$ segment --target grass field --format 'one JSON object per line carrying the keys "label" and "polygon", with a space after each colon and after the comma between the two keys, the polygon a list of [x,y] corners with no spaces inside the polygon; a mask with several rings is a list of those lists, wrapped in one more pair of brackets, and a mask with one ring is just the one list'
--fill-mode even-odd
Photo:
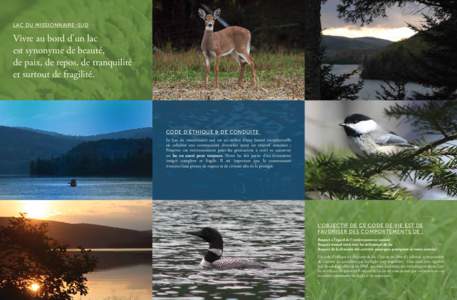
{"label": "grass field", "polygon": [[246,67],[244,87],[238,87],[239,66],[230,56],[222,57],[219,75],[220,83],[219,90],[213,87],[214,74],[212,69],[209,88],[205,87],[204,79],[205,71],[203,55],[197,50],[192,50],[185,52],[155,52],[153,60],[153,99],[217,99],[221,100],[232,99],[252,99],[279,100],[304,99],[304,52],[289,53],[283,52],[257,52],[251,53],[256,63],[258,82],[257,89],[251,86],[251,78],[250,67]]}
{"label": "grass field", "polygon": [[[457,235],[455,231],[457,220],[455,213],[457,206],[456,201],[307,201],[305,207],[306,233],[306,268],[307,300],[348,300],[453,300],[457,299],[457,254],[455,250],[457,245]],[[388,272],[389,277],[377,277],[368,275],[362,278],[360,272],[348,277],[320,277],[318,269],[319,259],[326,255],[343,255],[347,257],[353,255],[369,255],[373,257],[385,256],[390,257],[389,262],[398,267],[395,272]],[[386,234],[368,235],[352,234],[318,235],[317,224],[324,223],[379,224],[414,224],[418,223],[423,225],[423,233],[418,235],[400,234]],[[389,238],[392,242],[392,249],[406,249],[407,251],[346,251],[321,251],[318,246],[318,238],[326,238],[331,239],[335,237],[342,238]],[[402,264],[394,261],[399,255],[422,256],[429,255],[444,256],[445,261],[443,273],[426,271],[431,264],[416,265],[416,271],[412,272],[407,266],[407,260],[401,260]],[[382,264],[377,266],[379,271],[383,268]],[[436,249],[436,251],[428,251],[424,249]],[[360,269],[369,268],[369,264]],[[382,246],[378,248],[389,248]]]}

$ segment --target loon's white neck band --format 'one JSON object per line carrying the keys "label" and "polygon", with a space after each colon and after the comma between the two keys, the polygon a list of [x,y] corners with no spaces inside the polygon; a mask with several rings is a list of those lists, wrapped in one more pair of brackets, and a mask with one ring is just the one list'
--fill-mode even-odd
{"label": "loon's white neck band", "polygon": [[221,249],[213,248],[209,248],[208,251],[213,253],[218,256],[222,256],[223,250]]}

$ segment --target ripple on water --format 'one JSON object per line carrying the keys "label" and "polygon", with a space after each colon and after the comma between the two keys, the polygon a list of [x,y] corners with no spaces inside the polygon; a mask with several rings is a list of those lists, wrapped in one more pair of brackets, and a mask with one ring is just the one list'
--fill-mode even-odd
{"label": "ripple on water", "polygon": [[[156,299],[248,299],[283,299],[287,300],[304,299],[304,201],[159,201],[155,200],[154,207],[153,234],[154,238],[153,257],[153,292]],[[269,269],[255,270],[203,270],[197,267],[207,247],[206,243],[186,234],[184,232],[206,226],[216,227],[224,237],[224,255],[231,256],[250,257],[269,265]]]}
{"label": "ripple on water", "polygon": [[15,200],[22,199],[33,200],[37,199],[42,200],[46,199],[59,200],[75,200],[88,199],[92,200],[105,199],[115,200],[120,199],[150,199],[152,194],[152,182],[150,178],[116,178],[94,177],[77,177],[78,183],[78,188],[69,187],[69,177],[8,177],[4,176],[0,178],[0,199],[8,199]]}

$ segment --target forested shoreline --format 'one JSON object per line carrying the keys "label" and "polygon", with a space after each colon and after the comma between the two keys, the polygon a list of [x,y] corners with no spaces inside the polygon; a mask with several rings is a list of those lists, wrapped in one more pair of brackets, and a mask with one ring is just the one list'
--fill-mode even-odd
{"label": "forested shoreline", "polygon": [[152,139],[108,139],[81,143],[63,155],[49,159],[37,159],[30,162],[30,176],[83,176],[126,177],[152,177]]}

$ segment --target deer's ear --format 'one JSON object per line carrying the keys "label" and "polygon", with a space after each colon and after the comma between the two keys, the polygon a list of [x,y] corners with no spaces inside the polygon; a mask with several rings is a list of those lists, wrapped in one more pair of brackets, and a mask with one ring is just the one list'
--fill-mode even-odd
{"label": "deer's ear", "polygon": [[220,16],[221,10],[220,8],[219,8],[215,10],[213,14],[213,15],[216,19]]}
{"label": "deer's ear", "polygon": [[200,18],[204,19],[205,21],[206,13],[203,9],[199,8],[198,11]]}

